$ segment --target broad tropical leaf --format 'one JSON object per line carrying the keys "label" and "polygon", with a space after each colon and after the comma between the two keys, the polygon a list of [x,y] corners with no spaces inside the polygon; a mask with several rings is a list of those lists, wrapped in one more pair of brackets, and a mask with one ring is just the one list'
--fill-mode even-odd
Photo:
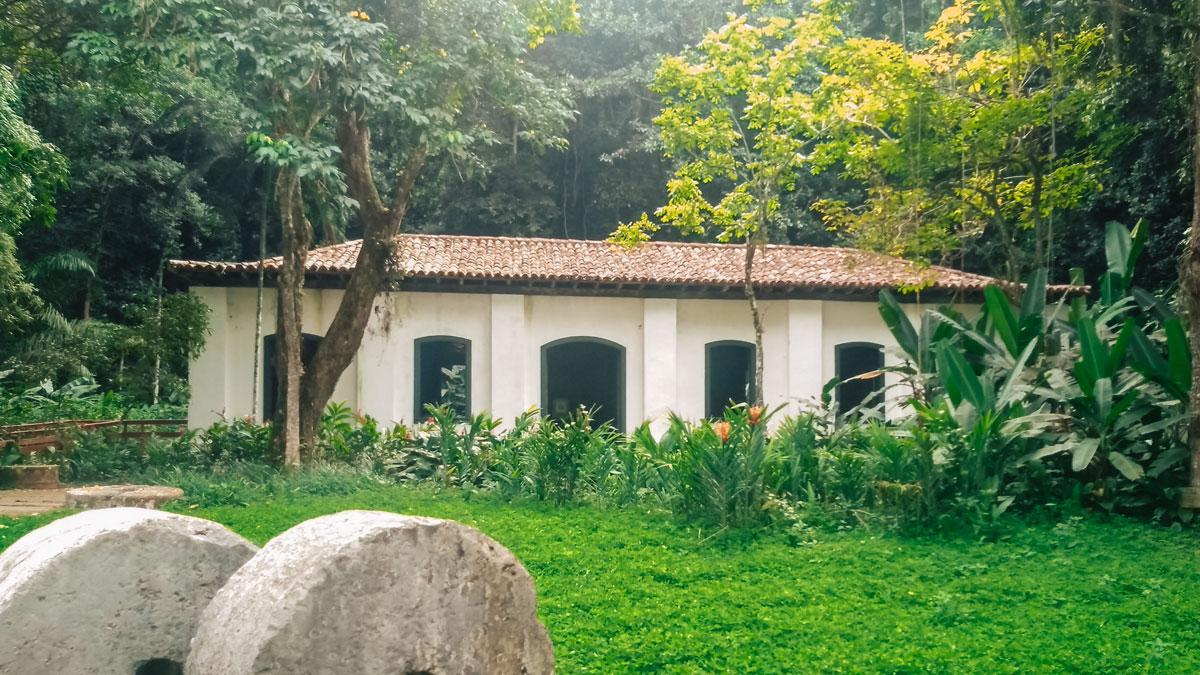
{"label": "broad tropical leaf", "polygon": [[1018,354],[1021,348],[1020,337],[1017,319],[1007,298],[998,286],[990,285],[984,291],[987,316],[1010,354],[1014,356]]}
{"label": "broad tropical leaf", "polygon": [[879,301],[879,311],[886,325],[896,340],[901,349],[915,362],[919,363],[922,361],[919,342],[917,333],[895,296],[886,289],[880,292]]}
{"label": "broad tropical leaf", "polygon": [[1099,448],[1100,443],[1100,439],[1094,438],[1085,438],[1078,442],[1072,450],[1072,471],[1079,472],[1085,470],[1092,460]]}
{"label": "broad tropical leaf", "polygon": [[1141,465],[1121,453],[1113,451],[1109,453],[1109,461],[1123,476],[1129,480],[1134,481],[1141,479],[1144,475],[1145,471]]}

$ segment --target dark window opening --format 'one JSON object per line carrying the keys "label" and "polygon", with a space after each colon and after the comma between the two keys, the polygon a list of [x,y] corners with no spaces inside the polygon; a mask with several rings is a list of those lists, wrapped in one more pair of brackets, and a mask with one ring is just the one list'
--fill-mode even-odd
{"label": "dark window opening", "polygon": [[[269,420],[273,418],[279,405],[278,396],[278,366],[277,362],[278,346],[278,335],[273,335],[264,336],[262,353],[263,359],[263,381],[262,385],[263,397],[263,420]],[[311,363],[322,338],[318,336],[309,334],[302,334],[301,347],[301,363],[306,367]]]}
{"label": "dark window opening", "polygon": [[162,658],[155,658],[143,662],[138,665],[134,671],[134,675],[182,675],[184,671],[181,663],[173,660]]}
{"label": "dark window opening", "polygon": [[711,419],[723,417],[726,408],[732,404],[744,404],[755,400],[754,382],[755,358],[755,346],[750,343],[735,341],[720,341],[706,345],[706,391],[705,416]]}
{"label": "dark window opening", "polygon": [[542,346],[542,414],[556,420],[568,419],[582,407],[594,410],[593,426],[609,421],[618,429],[624,429],[625,386],[625,349],[619,345],[596,338],[568,338]]}
{"label": "dark window opening", "polygon": [[[836,378],[842,382],[837,388],[837,404],[839,413],[843,414],[863,404],[874,405],[880,402],[879,393],[883,391],[884,379],[881,370],[884,364],[883,346],[872,343],[847,343],[835,346],[835,358]],[[851,379],[861,375],[872,375],[859,379]]]}
{"label": "dark window opening", "polygon": [[414,420],[423,419],[428,413],[425,406],[447,406],[461,418],[470,416],[470,340],[454,337],[437,336],[416,339],[414,361],[415,403]]}

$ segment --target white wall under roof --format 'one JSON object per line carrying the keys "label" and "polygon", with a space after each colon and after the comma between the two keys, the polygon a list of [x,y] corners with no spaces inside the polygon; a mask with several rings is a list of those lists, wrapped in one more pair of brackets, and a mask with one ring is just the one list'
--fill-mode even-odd
{"label": "white wall under roof", "polygon": [[[379,297],[358,356],[339,381],[333,398],[386,423],[412,421],[414,410],[414,340],[427,336],[454,336],[471,341],[471,407],[508,420],[541,402],[541,347],[565,337],[599,337],[625,347],[625,423],[629,429],[649,418],[659,427],[669,410],[695,420],[705,414],[705,344],[721,340],[754,341],[748,304],[740,300],[588,297],[453,293],[394,292]],[[765,400],[770,406],[785,405],[793,410],[818,398],[823,385],[835,375],[834,349],[845,342],[871,342],[884,345],[887,363],[898,362],[894,341],[884,325],[873,302],[786,300],[761,302],[765,321]],[[193,291],[212,309],[211,334],[203,351],[191,365],[189,424],[200,428],[220,419],[251,415],[254,365],[255,288],[194,287]],[[343,291],[310,289],[305,292],[305,332],[322,335],[331,321]],[[264,303],[263,335],[272,335],[275,325],[274,291],[267,291]],[[260,362],[258,393],[262,396],[262,370]],[[909,311],[915,318],[920,310],[914,305]]]}

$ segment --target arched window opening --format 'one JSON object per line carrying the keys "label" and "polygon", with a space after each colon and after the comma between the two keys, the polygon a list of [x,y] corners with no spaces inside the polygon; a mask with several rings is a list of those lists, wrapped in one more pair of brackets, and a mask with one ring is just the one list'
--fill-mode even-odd
{"label": "arched window opening", "polygon": [[[262,385],[263,397],[263,420],[269,420],[274,417],[279,404],[278,397],[278,366],[277,362],[278,346],[278,337],[276,333],[263,337],[263,381]],[[313,359],[322,339],[319,335],[301,334],[301,360],[306,369]]]}
{"label": "arched window opening", "polygon": [[559,420],[568,418],[582,407],[594,410],[593,425],[609,421],[618,429],[624,429],[625,391],[625,349],[620,345],[603,339],[590,337],[574,337],[555,341],[543,346],[541,352],[542,378],[542,411],[545,416]]}
{"label": "arched window opening", "polygon": [[461,418],[467,418],[471,412],[471,343],[467,339],[449,336],[432,336],[417,339],[414,344],[414,420],[422,419],[428,414],[426,406],[447,406]]}
{"label": "arched window opening", "polygon": [[836,398],[839,413],[843,414],[865,403],[869,405],[877,404],[880,400],[879,395],[884,389],[884,378],[881,371],[884,365],[883,347],[879,344],[862,342],[838,344],[835,348],[835,361],[836,377],[841,383],[837,388]]}
{"label": "arched window opening", "polygon": [[169,659],[161,658],[157,658],[147,660],[138,664],[133,675],[182,675],[184,671],[181,663]]}
{"label": "arched window opening", "polygon": [[717,341],[705,345],[706,366],[705,375],[705,415],[709,418],[719,418],[723,416],[726,408],[732,404],[750,403],[757,396],[754,390],[755,350],[754,344],[740,341]]}

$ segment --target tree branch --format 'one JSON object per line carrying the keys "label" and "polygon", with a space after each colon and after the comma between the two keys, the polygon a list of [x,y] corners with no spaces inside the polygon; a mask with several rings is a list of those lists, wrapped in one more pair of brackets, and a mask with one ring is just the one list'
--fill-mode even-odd
{"label": "tree branch", "polygon": [[338,115],[337,141],[342,154],[342,164],[350,194],[359,203],[361,216],[365,222],[378,222],[386,216],[386,211],[375,184],[370,162],[370,127],[360,128],[358,121],[357,114],[351,111],[344,111]]}

